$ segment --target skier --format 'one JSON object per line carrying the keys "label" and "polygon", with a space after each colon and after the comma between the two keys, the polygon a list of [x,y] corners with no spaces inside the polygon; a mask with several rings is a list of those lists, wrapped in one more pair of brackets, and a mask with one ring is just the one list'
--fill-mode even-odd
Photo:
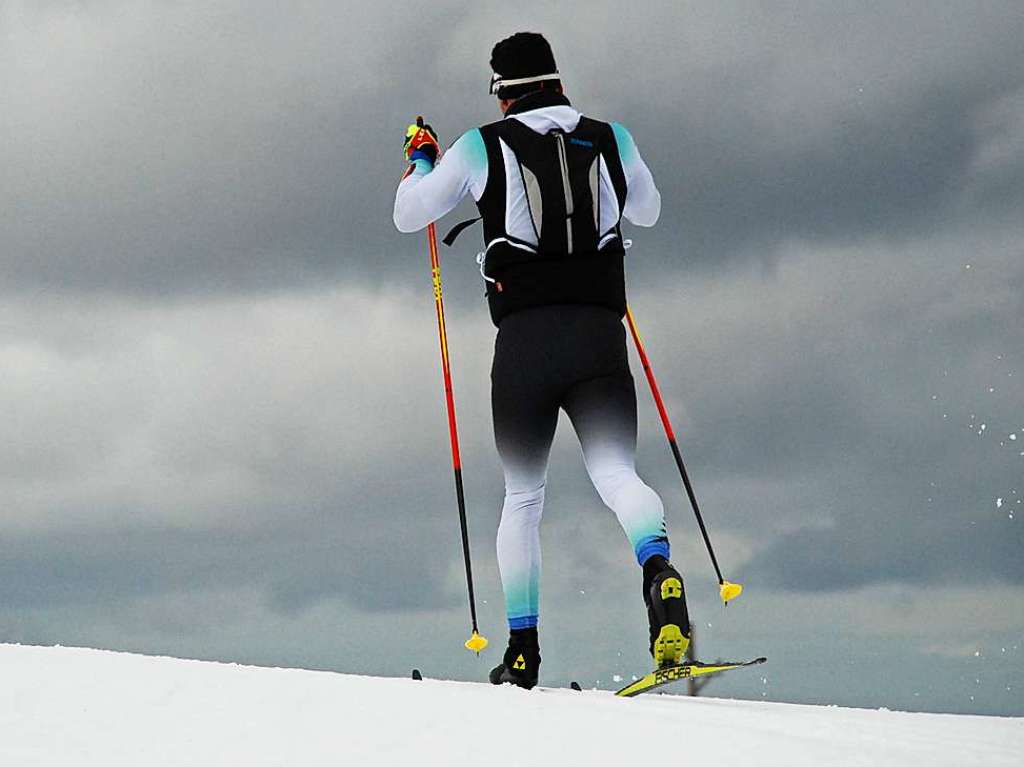
{"label": "skier", "polygon": [[635,472],[636,396],[627,358],[625,331],[624,243],[620,225],[622,215],[638,226],[653,226],[660,215],[661,195],[629,132],[619,123],[608,124],[582,116],[567,100],[550,46],[541,34],[521,32],[497,43],[492,50],[490,93],[496,97],[504,119],[464,133],[443,156],[431,126],[412,125],[406,133],[405,155],[410,165],[395,194],[394,223],[401,232],[416,232],[450,212],[468,192],[476,201],[483,223],[485,250],[477,258],[497,333],[491,375],[494,436],[504,472],[505,495],[497,537],[497,554],[510,632],[508,648],[489,678],[495,684],[510,683],[529,689],[537,683],[540,661],[538,629],[541,558],[539,534],[549,453],[560,409],[565,410],[579,439],[589,475],[603,502],[615,513],[643,570],[643,597],[648,608],[651,653],[658,668],[683,661],[690,630],[681,576],[669,561],[670,552],[661,499]]}

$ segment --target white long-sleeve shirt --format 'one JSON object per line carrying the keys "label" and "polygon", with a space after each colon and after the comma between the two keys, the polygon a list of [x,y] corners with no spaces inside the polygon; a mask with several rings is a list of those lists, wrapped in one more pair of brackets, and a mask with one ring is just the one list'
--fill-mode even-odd
{"label": "white long-sleeve shirt", "polygon": [[[473,129],[462,135],[440,159],[434,168],[425,160],[417,160],[413,169],[399,184],[394,205],[394,223],[399,230],[406,233],[418,231],[453,210],[468,192],[478,201],[486,188],[488,172],[487,153],[479,129]],[[642,158],[630,133],[620,123],[612,123],[627,186],[627,197],[623,211],[624,217],[636,225],[648,227],[655,224],[660,214],[661,198],[650,171]],[[546,133],[556,128],[569,133],[577,127],[581,114],[570,106],[559,105],[527,111],[505,118],[518,120],[538,133]],[[601,196],[615,196],[609,179],[601,183]],[[617,210],[617,205],[602,202],[601,209],[608,211]]]}

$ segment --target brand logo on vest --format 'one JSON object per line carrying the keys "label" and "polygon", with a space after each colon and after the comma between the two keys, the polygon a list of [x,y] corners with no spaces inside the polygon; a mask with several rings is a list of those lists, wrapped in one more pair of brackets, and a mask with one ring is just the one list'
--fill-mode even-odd
{"label": "brand logo on vest", "polygon": [[569,137],[569,143],[590,148],[594,146],[593,142],[573,137]]}

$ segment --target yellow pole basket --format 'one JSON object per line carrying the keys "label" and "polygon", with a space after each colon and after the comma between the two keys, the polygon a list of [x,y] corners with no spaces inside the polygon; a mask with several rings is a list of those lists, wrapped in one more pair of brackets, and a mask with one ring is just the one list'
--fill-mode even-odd
{"label": "yellow pole basket", "polygon": [[476,631],[474,631],[469,639],[465,643],[465,647],[469,650],[479,654],[482,650],[486,648],[488,644],[488,640]]}
{"label": "yellow pole basket", "polygon": [[741,584],[727,581],[723,581],[720,586],[720,596],[725,604],[741,595],[743,588]]}

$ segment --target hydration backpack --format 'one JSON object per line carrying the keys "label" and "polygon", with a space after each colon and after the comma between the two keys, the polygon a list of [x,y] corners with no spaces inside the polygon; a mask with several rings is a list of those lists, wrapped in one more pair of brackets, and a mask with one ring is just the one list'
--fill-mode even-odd
{"label": "hydration backpack", "polygon": [[[626,183],[612,127],[606,123],[582,117],[573,132],[554,131],[540,135],[516,119],[508,118],[480,128],[489,161],[486,188],[477,203],[483,222],[485,250],[478,258],[484,278],[491,317],[496,325],[508,314],[528,307],[553,304],[597,304],[625,314],[624,253],[620,222],[627,191]],[[448,245],[471,221],[456,226],[444,240]]]}

